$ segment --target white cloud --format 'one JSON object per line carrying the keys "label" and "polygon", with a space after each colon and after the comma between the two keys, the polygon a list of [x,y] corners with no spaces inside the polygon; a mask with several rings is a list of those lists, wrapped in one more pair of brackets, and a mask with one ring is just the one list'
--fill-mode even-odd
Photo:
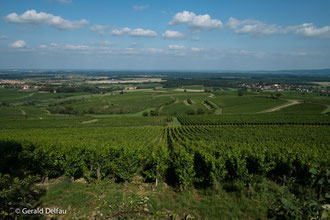
{"label": "white cloud", "polygon": [[22,24],[42,24],[52,19],[53,15],[42,12],[38,13],[34,10],[28,10],[21,15],[17,15],[16,13],[12,13],[6,16],[6,19],[8,22]]}
{"label": "white cloud", "polygon": [[178,13],[174,16],[172,21],[168,24],[171,25],[175,25],[180,24],[187,23],[191,22],[196,15],[195,13],[187,11],[182,11],[184,12]]}
{"label": "white cloud", "polygon": [[227,26],[236,33],[241,34],[250,34],[261,35],[282,34],[287,32],[287,30],[286,29],[280,26],[273,24],[266,24],[260,21],[251,19],[241,20],[241,21],[231,17],[228,22]]}
{"label": "white cloud", "polygon": [[62,30],[71,30],[80,29],[82,28],[89,23],[87,20],[83,19],[79,21],[72,21],[66,20],[58,16],[54,16],[48,23],[49,26],[54,27],[57,29]]}
{"label": "white cloud", "polygon": [[114,29],[109,33],[112,35],[117,36],[121,35],[128,34],[131,32],[131,29],[127,27],[119,29]]}
{"label": "white cloud", "polygon": [[162,34],[163,38],[170,39],[181,39],[185,37],[185,35],[180,32],[171,30],[166,30],[164,34],[163,35]]}
{"label": "white cloud", "polygon": [[265,35],[282,34],[290,34],[290,33],[312,37],[330,37],[330,26],[325,26],[320,28],[316,28],[313,23],[305,23],[300,25],[292,26],[281,26],[274,24],[266,24],[260,21],[251,19],[241,20],[236,19],[231,17],[227,23],[227,25],[230,29],[236,33],[241,34]]}
{"label": "white cloud", "polygon": [[190,24],[193,27],[197,28],[201,28],[212,29],[221,28],[223,25],[221,21],[216,19],[211,19],[211,17],[207,14],[203,15],[199,15],[195,17],[194,18]]}
{"label": "white cloud", "polygon": [[192,38],[191,36],[191,40],[198,41],[200,40],[200,37],[193,36]]}
{"label": "white cloud", "polygon": [[154,31],[150,30],[149,29],[145,30],[141,28],[133,29],[131,29],[127,27],[119,29],[113,29],[110,33],[115,36],[124,35],[128,35],[136,37],[156,37],[157,35],[158,34]]}
{"label": "white cloud", "polygon": [[103,36],[105,35],[105,30],[109,28],[109,26],[107,25],[100,25],[96,24],[90,27],[90,29],[91,31],[99,33],[102,37]]}
{"label": "white cloud", "polygon": [[0,35],[0,39],[8,39],[8,37],[4,35]]}
{"label": "white cloud", "polygon": [[187,11],[183,11],[176,14],[173,18],[171,22],[169,22],[169,25],[188,24],[189,27],[196,29],[217,29],[223,27],[223,23],[220,20],[216,19],[211,19],[210,15],[207,14],[203,15],[196,15],[195,13]]}
{"label": "white cloud", "polygon": [[64,44],[51,43],[48,47],[48,45],[40,45],[39,48],[43,49],[58,50],[62,50],[81,51],[93,49],[95,48],[87,45],[80,45]]}
{"label": "white cloud", "polygon": [[42,12],[38,13],[34,10],[27,10],[27,11],[20,15],[13,13],[10,14],[5,17],[6,21],[11,23],[22,24],[38,25],[45,24],[51,27],[53,27],[60,30],[71,30],[80,29],[82,28],[89,23],[87,20],[83,19],[79,21],[72,21],[64,19],[62,17]]}
{"label": "white cloud", "polygon": [[320,28],[316,28],[313,23],[304,23],[304,24],[296,26],[290,27],[287,29],[295,31],[294,32],[294,33],[310,37],[330,37],[330,26],[325,26]]}
{"label": "white cloud", "polygon": [[138,11],[142,11],[147,9],[151,6],[147,5],[135,5],[137,6],[133,6],[133,10]]}
{"label": "white cloud", "polygon": [[130,33],[131,36],[142,37],[156,37],[157,35],[158,34],[154,31],[150,30],[145,30],[141,28],[137,28],[137,29],[132,30]]}
{"label": "white cloud", "polygon": [[169,49],[180,50],[185,49],[185,46],[181,45],[169,45],[168,47]]}
{"label": "white cloud", "polygon": [[26,47],[26,44],[24,40],[18,40],[16,41],[11,44],[10,43],[10,47],[15,48],[22,48]]}

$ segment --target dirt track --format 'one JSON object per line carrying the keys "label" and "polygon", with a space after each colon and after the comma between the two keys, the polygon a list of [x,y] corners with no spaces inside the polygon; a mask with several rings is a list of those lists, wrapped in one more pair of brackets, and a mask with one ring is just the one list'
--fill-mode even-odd
{"label": "dirt track", "polygon": [[92,123],[98,121],[100,119],[95,119],[91,120],[82,122],[80,123],[83,124]]}
{"label": "dirt track", "polygon": [[264,113],[277,111],[283,109],[283,108],[298,104],[301,102],[297,100],[285,100],[289,102],[282,105],[275,107],[274,107],[270,109],[265,110],[258,113]]}

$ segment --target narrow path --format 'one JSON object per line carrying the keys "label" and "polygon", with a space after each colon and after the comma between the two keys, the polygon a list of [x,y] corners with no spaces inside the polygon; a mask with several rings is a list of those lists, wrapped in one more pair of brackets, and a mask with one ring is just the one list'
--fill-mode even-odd
{"label": "narrow path", "polygon": [[265,110],[264,110],[258,113],[264,113],[277,111],[282,109],[293,105],[300,104],[300,101],[298,100],[285,100],[288,101],[288,102],[279,106],[275,107]]}
{"label": "narrow path", "polygon": [[162,105],[159,109],[159,112],[163,112],[162,111],[165,106],[166,105]]}
{"label": "narrow path", "polygon": [[208,105],[206,103],[205,104],[203,100],[201,103],[206,109],[211,110],[213,109]]}
{"label": "narrow path", "polygon": [[180,127],[181,125],[182,124],[178,121],[177,117],[172,117],[172,122],[167,124],[171,127]]}
{"label": "narrow path", "polygon": [[12,99],[21,99],[30,97],[34,95],[35,94],[37,93],[35,92],[33,92],[25,96],[14,98]]}
{"label": "narrow path", "polygon": [[25,110],[24,110],[20,108],[20,110],[23,116],[27,115],[26,114]]}
{"label": "narrow path", "polygon": [[99,119],[94,119],[92,120],[81,122],[81,124],[93,123],[94,122],[99,121]]}
{"label": "narrow path", "polygon": [[183,103],[187,106],[189,106],[192,105],[188,103],[187,100],[184,100]]}
{"label": "narrow path", "polygon": [[330,112],[330,105],[326,105],[327,108],[323,111],[322,110],[322,114],[326,114],[326,113]]}
{"label": "narrow path", "polygon": [[163,139],[163,137],[161,136],[157,145],[161,145],[161,143]]}
{"label": "narrow path", "polygon": [[51,112],[49,110],[42,108],[40,109],[44,110],[48,115],[51,115]]}

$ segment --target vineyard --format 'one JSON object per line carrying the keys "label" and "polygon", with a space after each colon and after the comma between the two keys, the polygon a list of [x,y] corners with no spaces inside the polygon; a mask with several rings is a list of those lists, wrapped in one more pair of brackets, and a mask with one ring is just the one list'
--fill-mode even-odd
{"label": "vineyard", "polygon": [[[267,178],[277,182],[283,182],[283,178],[288,179],[294,178],[296,182],[303,186],[309,186],[314,184],[315,175],[309,172],[311,167],[323,160],[329,165],[330,153],[329,149],[330,137],[330,127],[323,125],[312,126],[308,125],[291,126],[285,125],[232,125],[228,126],[220,125],[189,125],[185,126],[148,127],[82,128],[10,130],[5,130],[0,133],[1,147],[1,169],[13,174],[19,175],[23,172],[33,175],[38,175],[44,179],[66,176],[73,179],[84,178],[90,182],[107,178],[114,178],[118,181],[130,182],[135,176],[141,176],[148,182],[153,182],[156,186],[160,181],[164,181],[168,184],[181,191],[185,191],[191,187],[204,188],[216,188],[227,182],[240,182],[248,186],[258,177]],[[319,189],[321,194],[329,190],[329,184],[324,184],[325,188]]]}
{"label": "vineyard", "polygon": [[[148,91],[147,95],[138,92],[99,95],[70,94],[59,99],[57,94],[52,94],[46,99],[41,99],[45,94],[35,94],[28,97],[15,94],[12,89],[8,93],[11,101],[0,107],[0,186],[4,189],[0,194],[0,206],[5,212],[0,213],[0,217],[11,217],[15,207],[39,203],[28,202],[30,197],[21,193],[31,187],[40,185],[56,184],[39,201],[66,209],[71,205],[59,199],[58,194],[65,192],[69,195],[76,187],[84,189],[85,197],[74,194],[73,199],[84,201],[81,206],[74,206],[78,211],[73,213],[79,217],[93,213],[93,208],[88,213],[77,214],[91,203],[86,198],[93,198],[92,193],[99,195],[93,204],[102,207],[100,212],[108,216],[120,216],[130,212],[133,217],[150,215],[167,218],[173,217],[176,213],[183,218],[191,214],[199,219],[211,219],[220,218],[219,208],[225,211],[227,218],[248,219],[262,218],[289,219],[296,217],[302,219],[327,217],[327,210],[322,206],[329,204],[330,168],[330,120],[328,114],[320,113],[326,110],[325,98],[319,99],[314,97],[278,111],[264,113],[263,111],[288,102],[284,100],[270,99],[260,95],[249,95],[240,100],[231,93],[222,97],[223,92],[214,93],[212,97],[207,93],[180,93],[167,90],[163,94]],[[75,111],[79,114],[51,112],[59,106]],[[103,190],[122,196],[113,200],[102,194]],[[108,114],[117,108],[123,110],[122,114]],[[133,196],[135,198],[127,206],[120,205]],[[109,201],[115,208],[109,210],[109,206],[103,205]],[[176,200],[183,200],[181,206],[176,207]],[[94,113],[82,113],[93,107]],[[137,191],[131,193],[139,180]],[[148,195],[152,202],[146,201],[144,195]],[[221,107],[223,114],[215,114]],[[40,103],[30,104],[40,99]],[[61,183],[67,187],[62,190]],[[118,191],[111,191],[110,186]],[[165,196],[169,203],[163,201]],[[29,182],[30,178],[37,182]],[[144,209],[148,205],[148,212]]]}

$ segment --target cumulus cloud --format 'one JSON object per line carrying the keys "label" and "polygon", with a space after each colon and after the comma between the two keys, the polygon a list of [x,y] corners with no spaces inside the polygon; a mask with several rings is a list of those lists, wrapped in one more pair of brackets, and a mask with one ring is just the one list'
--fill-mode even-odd
{"label": "cumulus cloud", "polygon": [[27,46],[24,40],[18,40],[16,41],[11,44],[10,43],[10,47],[15,48],[23,48]]}
{"label": "cumulus cloud", "polygon": [[147,5],[135,5],[137,6],[133,6],[133,10],[138,11],[142,11],[147,9],[151,6]]}
{"label": "cumulus cloud", "polygon": [[320,28],[316,28],[313,23],[304,23],[304,24],[296,26],[289,27],[288,29],[294,31],[294,33],[310,37],[330,37],[330,26],[325,26]]}
{"label": "cumulus cloud", "polygon": [[251,19],[241,20],[236,19],[231,17],[226,25],[233,31],[238,34],[245,34],[262,35],[285,34],[295,34],[302,35],[310,37],[330,37],[330,26],[326,26],[319,28],[315,27],[313,23],[305,23],[300,25],[292,26],[281,26],[274,24],[267,24],[260,21]]}
{"label": "cumulus cloud", "polygon": [[133,29],[131,29],[127,27],[123,28],[117,29],[113,29],[110,33],[110,34],[115,36],[124,35],[129,35],[135,37],[156,37],[157,35],[158,34],[154,31],[150,30],[149,29],[145,30],[141,28]]}
{"label": "cumulus cloud", "polygon": [[181,45],[169,45],[168,47],[169,49],[180,50],[185,49],[185,46]]}
{"label": "cumulus cloud", "polygon": [[127,27],[119,29],[114,29],[109,33],[112,35],[117,36],[121,35],[128,34],[130,33],[131,29]]}
{"label": "cumulus cloud", "polygon": [[4,35],[0,35],[0,39],[8,39],[8,37]]}
{"label": "cumulus cloud", "polygon": [[79,21],[72,21],[64,19],[63,18],[59,16],[55,16],[51,14],[42,12],[38,13],[34,10],[27,10],[27,11],[20,15],[13,13],[10,14],[5,17],[6,21],[11,23],[22,24],[38,25],[45,24],[51,27],[53,27],[60,30],[71,30],[80,29],[82,28],[89,23],[87,20],[83,19]]}
{"label": "cumulus cloud", "polygon": [[131,37],[132,36],[141,37],[156,37],[157,35],[158,34],[154,31],[150,30],[145,30],[141,28],[137,28],[139,29],[135,29],[130,32]]}
{"label": "cumulus cloud", "polygon": [[99,35],[104,36],[105,34],[105,30],[106,30],[110,27],[107,25],[100,25],[96,24],[90,27],[90,29],[91,31],[99,33]]}
{"label": "cumulus cloud", "polygon": [[181,39],[185,37],[185,35],[180,32],[171,30],[166,30],[164,34],[163,35],[162,34],[163,38],[170,39]]}
{"label": "cumulus cloud", "polygon": [[277,34],[286,33],[287,31],[286,29],[280,26],[273,24],[266,24],[260,21],[251,19],[242,20],[238,20],[234,18],[231,17],[228,22],[227,25],[230,29],[236,33],[241,34],[249,34],[262,35],[266,35]]}
{"label": "cumulus cloud", "polygon": [[216,19],[211,19],[210,15],[209,14],[201,15],[196,15],[195,13],[187,11],[177,13],[169,23],[169,25],[188,24],[189,27],[195,29],[217,29],[223,27],[223,23],[220,20]]}

